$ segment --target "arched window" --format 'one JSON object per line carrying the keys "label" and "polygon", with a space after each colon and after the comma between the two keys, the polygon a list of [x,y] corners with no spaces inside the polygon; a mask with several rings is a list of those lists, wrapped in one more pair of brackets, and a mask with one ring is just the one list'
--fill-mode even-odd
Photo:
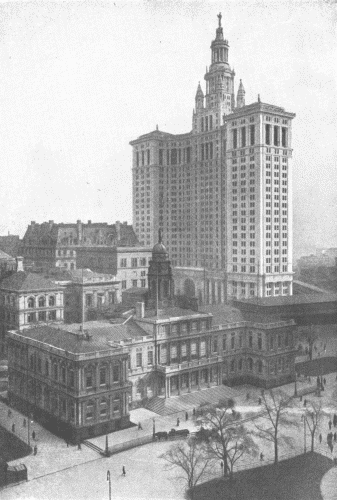
{"label": "arched window", "polygon": [[263,365],[261,360],[259,360],[258,363],[258,373],[262,373],[263,371]]}
{"label": "arched window", "polygon": [[253,370],[253,362],[252,358],[248,358],[248,370],[251,371]]}
{"label": "arched window", "polygon": [[41,296],[40,296],[38,300],[38,303],[39,307],[45,307],[45,297]]}
{"label": "arched window", "polygon": [[50,297],[49,295],[49,306],[54,306],[55,304],[55,296],[51,295]]}
{"label": "arched window", "polygon": [[29,297],[28,302],[28,308],[34,308],[35,306],[35,299],[33,297]]}

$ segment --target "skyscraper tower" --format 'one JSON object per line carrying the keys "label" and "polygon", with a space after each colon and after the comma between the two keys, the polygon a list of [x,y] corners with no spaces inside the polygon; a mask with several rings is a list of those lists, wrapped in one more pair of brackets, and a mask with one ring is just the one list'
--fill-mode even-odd
{"label": "skyscraper tower", "polygon": [[277,106],[262,103],[259,97],[256,103],[246,105],[244,88],[241,79],[235,100],[235,74],[228,61],[229,45],[224,36],[219,13],[215,39],[211,42],[211,64],[204,77],[206,84],[205,95],[199,81],[195,98],[191,133],[175,135],[155,130],[129,143],[133,146],[133,203],[134,229],[140,241],[147,245],[154,245],[158,228],[163,228],[166,238],[166,246],[172,259],[177,293],[191,292],[191,280],[194,284],[195,294],[201,303],[225,302],[230,297],[245,298],[292,294],[292,227],[291,122],[295,115]]}

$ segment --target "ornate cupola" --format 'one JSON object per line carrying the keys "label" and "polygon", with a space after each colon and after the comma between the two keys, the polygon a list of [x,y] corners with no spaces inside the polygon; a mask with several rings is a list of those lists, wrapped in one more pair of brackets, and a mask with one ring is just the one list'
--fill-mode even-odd
{"label": "ornate cupola", "polygon": [[239,88],[237,94],[237,108],[241,108],[241,107],[245,106],[245,90],[242,83],[242,81],[240,78],[240,83]]}
{"label": "ornate cupola", "polygon": [[159,308],[161,309],[173,305],[174,290],[172,272],[171,263],[169,259],[168,253],[162,241],[162,231],[160,228],[159,232],[158,243],[154,245],[152,252],[152,259],[150,260],[148,272],[148,281],[149,295],[148,306],[151,308]]}

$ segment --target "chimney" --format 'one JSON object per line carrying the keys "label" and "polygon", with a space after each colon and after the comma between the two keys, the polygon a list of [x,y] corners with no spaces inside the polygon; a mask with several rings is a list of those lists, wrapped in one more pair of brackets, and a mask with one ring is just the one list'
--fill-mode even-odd
{"label": "chimney", "polygon": [[35,221],[31,221],[31,225],[34,229],[36,222]]}
{"label": "chimney", "polygon": [[81,220],[77,220],[77,224],[76,222],[77,228],[77,239],[78,243],[81,243],[82,241],[82,225]]}
{"label": "chimney", "polygon": [[144,318],[145,314],[145,304],[142,302],[137,302],[136,305],[136,318],[140,319]]}
{"label": "chimney", "polygon": [[17,256],[16,259],[16,270],[17,272],[22,271],[24,271],[23,264],[23,257],[21,256]]}
{"label": "chimney", "polygon": [[92,221],[90,220],[88,220],[88,225],[91,225]]}
{"label": "chimney", "polygon": [[116,237],[117,241],[120,241],[121,237],[120,225],[120,221],[116,221],[115,228],[116,226]]}

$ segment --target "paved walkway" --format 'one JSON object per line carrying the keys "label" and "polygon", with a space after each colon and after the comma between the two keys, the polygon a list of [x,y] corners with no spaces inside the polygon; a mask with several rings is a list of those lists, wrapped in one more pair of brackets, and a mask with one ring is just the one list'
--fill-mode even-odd
{"label": "paved walkway", "polygon": [[320,486],[321,493],[324,500],[337,500],[337,467],[333,467],[324,475],[322,480]]}

